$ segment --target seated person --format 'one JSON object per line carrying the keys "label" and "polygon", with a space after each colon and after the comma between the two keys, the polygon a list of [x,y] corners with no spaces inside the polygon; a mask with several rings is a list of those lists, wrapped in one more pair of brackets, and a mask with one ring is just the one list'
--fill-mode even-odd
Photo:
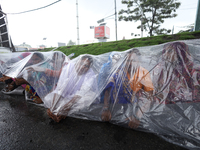
{"label": "seated person", "polygon": [[[103,111],[101,116],[103,121],[110,121],[113,116],[117,116],[118,120],[119,118],[119,112],[122,116],[118,122],[123,122],[126,120],[129,120],[128,126],[131,128],[136,128],[139,126],[141,117],[142,117],[144,112],[149,110],[148,109],[151,102],[150,96],[151,98],[153,91],[154,88],[148,71],[139,65],[139,59],[140,53],[138,49],[133,49],[128,52],[128,53],[124,61],[116,72],[116,73],[111,76],[108,83],[103,92],[105,93],[104,98],[104,106]],[[111,110],[116,110],[116,114],[115,112],[111,114]],[[144,98],[142,100],[141,97],[140,99],[141,93]],[[116,105],[120,106],[119,110]],[[125,116],[125,120],[123,120],[123,116]],[[140,108],[136,109],[136,107],[137,106]]]}
{"label": "seated person", "polygon": [[[172,42],[166,44],[163,49],[161,62],[158,64],[154,70],[153,77],[154,87],[155,85],[156,96],[160,101],[161,103],[170,104],[181,102],[191,102],[196,101],[198,96],[197,96],[199,92],[196,92],[199,85],[198,80],[198,71],[194,68],[193,59],[190,53],[187,45],[183,42]],[[195,87],[194,81],[196,80],[197,82],[197,86]]]}
{"label": "seated person", "polygon": [[[105,87],[105,83],[108,81],[110,76],[117,66],[116,65],[120,58],[121,58],[121,54],[118,52],[111,52],[109,55],[108,61],[104,64],[103,65],[99,73],[98,78],[98,87],[99,91],[102,91],[104,87]],[[100,102],[101,104],[104,100],[104,93],[102,92],[100,98]]]}
{"label": "seated person", "polygon": [[[4,62],[0,60],[0,65],[2,69],[0,69],[0,70],[3,74],[7,69],[9,69],[11,65],[23,59],[32,53],[28,52],[23,52],[23,53],[16,57],[10,59],[5,62]],[[11,79],[9,76],[3,75],[4,76],[0,78],[0,82],[3,82],[8,79]]]}
{"label": "seated person", "polygon": [[[6,54],[10,56],[2,56],[1,60],[2,59],[1,61],[0,59],[0,71],[3,75],[9,68],[11,68],[12,65],[18,62],[31,54],[30,52],[25,52],[18,54],[19,53]],[[5,75],[4,74],[2,78],[0,78],[0,82],[4,82],[5,80],[11,78],[9,77],[8,77]],[[10,57],[12,58],[9,58]]]}
{"label": "seated person", "polygon": [[70,58],[63,53],[59,51],[55,51],[57,52],[54,52],[52,60],[53,64],[52,62],[54,70],[47,68],[45,70],[45,74],[47,74],[49,76],[55,77],[59,77],[61,73],[62,69],[65,65],[67,65],[70,60]]}
{"label": "seated person", "polygon": [[[153,71],[153,79],[155,95],[154,96],[159,99],[160,103],[155,108],[149,116],[147,120],[147,124],[146,128],[148,128],[153,132],[157,133],[163,137],[172,140],[177,139],[176,142],[184,146],[192,145],[192,147],[196,147],[196,144],[198,144],[199,138],[200,110],[200,105],[199,101],[200,95],[199,81],[200,77],[199,73],[199,61],[192,55],[190,47],[184,42],[177,41],[164,44],[162,49],[161,59],[160,57],[158,63]],[[199,48],[196,49],[199,51]],[[192,48],[194,48],[192,44]]]}
{"label": "seated person", "polygon": [[[38,103],[42,103],[41,97],[42,98],[44,98],[56,85],[63,66],[66,65],[69,60],[70,59],[61,52],[57,51],[52,53],[52,58],[45,61],[44,64],[49,64],[51,65],[46,65],[32,66],[27,69],[33,73],[29,73],[27,80],[31,85],[27,85],[26,90],[31,96],[30,98],[33,99],[34,102]],[[39,96],[40,94],[40,98]]]}
{"label": "seated person", "polygon": [[48,94],[44,99],[44,105],[48,108],[48,114],[51,118],[57,122],[58,122],[66,116],[76,112],[88,106],[92,103],[95,98],[97,89],[96,76],[91,67],[92,67],[93,63],[93,58],[88,55],[84,55],[80,57],[70,61],[67,65],[63,67],[59,80],[55,89],[55,90]]}
{"label": "seated person", "polygon": [[[39,63],[44,60],[44,58],[43,54],[39,52],[34,52],[36,53],[33,53],[31,57],[28,61],[26,60],[24,61],[25,65],[23,63],[23,66],[19,66],[19,68],[15,68],[18,66],[15,65],[7,71],[7,75],[8,74],[12,74],[14,70],[16,71],[15,76],[16,74],[16,77],[25,69],[23,68]],[[8,75],[6,79],[5,80],[1,80],[3,81],[7,84],[6,89],[7,93],[9,91],[11,91],[24,84],[28,84],[28,82],[22,78],[14,78],[9,77],[9,75]],[[24,87],[25,89],[25,86]]]}

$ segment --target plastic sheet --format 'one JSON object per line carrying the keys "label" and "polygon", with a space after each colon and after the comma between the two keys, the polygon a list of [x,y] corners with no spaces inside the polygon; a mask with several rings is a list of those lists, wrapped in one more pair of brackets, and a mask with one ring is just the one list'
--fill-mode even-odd
{"label": "plastic sheet", "polygon": [[48,108],[48,115],[58,122],[67,116],[89,120],[102,121],[108,121],[111,123],[145,132],[151,132],[156,134],[170,142],[174,143],[189,149],[200,149],[200,92],[200,40],[188,40],[186,41],[179,41],[167,43],[159,45],[135,48],[119,52],[111,52],[99,55],[93,55],[85,54],[71,60],[61,52],[43,52],[44,59],[36,63],[29,63],[35,53],[32,53],[23,59],[11,65],[11,67],[4,68],[4,74],[13,78],[22,78],[27,81],[29,86],[27,90],[38,95],[41,99],[44,107]]}
{"label": "plastic sheet", "polygon": [[32,53],[28,52],[20,52],[18,53],[10,53],[8,54],[4,53],[6,54],[1,54],[0,61],[0,72],[3,74],[5,74],[5,71],[12,67],[12,65],[23,59]]}

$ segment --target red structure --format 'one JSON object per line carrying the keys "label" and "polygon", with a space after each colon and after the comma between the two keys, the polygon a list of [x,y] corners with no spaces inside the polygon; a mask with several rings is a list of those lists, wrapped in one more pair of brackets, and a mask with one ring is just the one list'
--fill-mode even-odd
{"label": "red structure", "polygon": [[110,37],[110,28],[106,26],[97,26],[99,27],[95,27],[94,30],[94,37],[97,39],[109,39]]}

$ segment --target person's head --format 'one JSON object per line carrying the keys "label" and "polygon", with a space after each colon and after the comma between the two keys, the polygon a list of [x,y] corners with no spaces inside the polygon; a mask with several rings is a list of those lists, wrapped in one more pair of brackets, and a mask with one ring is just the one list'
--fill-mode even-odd
{"label": "person's head", "polygon": [[54,53],[52,57],[52,61],[54,65],[54,67],[59,69],[62,65],[65,60],[65,56],[64,53],[60,52],[61,51],[58,51],[54,52]]}
{"label": "person's head", "polygon": [[121,58],[120,54],[116,52],[112,52],[109,56],[109,63],[110,61],[113,65],[114,64]]}
{"label": "person's head", "polygon": [[88,55],[85,55],[81,57],[79,62],[78,63],[77,71],[78,75],[81,75],[86,73],[89,69],[93,63],[93,58],[92,57]]}
{"label": "person's head", "polygon": [[39,52],[36,52],[32,55],[31,59],[31,63],[34,64],[40,63],[40,62],[44,60],[44,58],[43,54]]}
{"label": "person's head", "polygon": [[[173,72],[176,74],[177,74],[181,73],[181,77],[182,75],[185,79],[187,83],[190,88],[192,87],[191,76],[193,69],[193,65],[194,65],[192,56],[191,55],[189,51],[188,45],[187,45],[183,42],[172,42],[170,43],[166,43],[168,44],[164,45],[163,53],[163,57],[161,58],[165,61],[162,61],[166,64],[164,65],[165,67],[170,66],[169,70],[172,66],[173,68],[173,69],[178,70]],[[163,69],[166,70],[166,69],[167,68]],[[168,63],[169,62],[171,63]]]}
{"label": "person's head", "polygon": [[131,50],[127,52],[127,56],[125,62],[126,62],[126,66],[125,66],[128,70],[129,71],[134,70],[137,66],[138,68],[139,58],[141,54],[138,49],[133,48],[132,50],[131,48]]}
{"label": "person's head", "polygon": [[173,63],[178,62],[183,62],[187,63],[191,58],[191,56],[189,52],[188,46],[183,42],[172,42],[171,43],[167,43],[165,46],[164,44],[164,48],[162,53],[162,57],[165,61]]}
{"label": "person's head", "polygon": [[55,52],[54,53],[52,59],[54,61],[58,61],[63,62],[65,60],[65,56],[64,53],[60,52],[61,51],[57,51]]}

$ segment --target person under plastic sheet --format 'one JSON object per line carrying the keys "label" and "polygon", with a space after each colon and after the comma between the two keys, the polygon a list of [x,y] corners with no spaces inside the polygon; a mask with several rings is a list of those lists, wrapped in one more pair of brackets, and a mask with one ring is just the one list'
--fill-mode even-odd
{"label": "person under plastic sheet", "polygon": [[[128,52],[127,56],[124,61],[116,72],[111,76],[109,81],[107,85],[104,90],[105,95],[104,96],[104,105],[102,115],[101,117],[103,121],[108,121],[117,119],[118,123],[121,122],[125,123],[127,119],[128,121],[128,126],[131,128],[137,128],[140,124],[140,120],[143,115],[144,112],[148,111],[149,108],[151,103],[151,98],[154,89],[149,72],[144,68],[139,65],[139,58],[141,54],[140,53],[138,49],[133,49]],[[112,116],[111,113],[111,109],[112,111]]]}
{"label": "person under plastic sheet", "polygon": [[23,59],[31,54],[31,52],[25,52],[21,53],[19,56],[9,59],[11,60],[6,61],[5,63],[8,65],[15,63]]}
{"label": "person under plastic sheet", "polygon": [[97,85],[96,76],[93,70],[92,71],[93,59],[91,56],[87,55],[82,55],[84,56],[79,56],[78,61],[77,59],[69,62],[68,65],[64,66],[61,73],[59,80],[55,89],[55,90],[48,94],[44,99],[44,105],[48,108],[47,112],[50,117],[57,122],[61,121],[60,120],[65,118],[65,116],[75,113],[80,110],[87,107],[88,106],[92,103],[95,98],[97,89]]}
{"label": "person under plastic sheet", "polygon": [[187,44],[183,42],[171,42],[164,45],[163,47],[161,60],[153,71],[153,81],[155,89],[155,96],[160,100],[160,104],[158,104],[154,111],[152,111],[148,119],[148,127],[152,132],[157,133],[167,140],[169,141],[191,149],[191,148],[195,148],[199,149],[200,145],[200,132],[199,128],[200,122],[200,105],[199,101],[200,97],[200,90],[199,86],[200,80],[199,68],[194,65],[200,65],[194,63],[194,58],[190,52]]}
{"label": "person under plastic sheet", "polygon": [[195,67],[193,62],[194,62],[193,58],[190,53],[189,50],[188,46],[183,42],[172,42],[164,45],[163,49],[162,54],[161,62],[157,65],[153,72],[154,84],[156,93],[155,93],[157,98],[159,99],[161,103],[171,104],[172,103],[192,102],[200,100],[200,92],[199,84],[200,82],[199,69]]}
{"label": "person under plastic sheet", "polygon": [[[108,80],[112,73],[115,69],[117,67],[116,64],[119,60],[121,58],[121,54],[120,53],[122,52],[112,52],[109,54],[108,61],[104,64],[103,64],[102,68],[100,70],[98,77],[98,87],[99,91],[102,91],[103,87],[104,89],[105,84]],[[104,99],[104,92],[101,92],[100,101],[102,103]]]}
{"label": "person under plastic sheet", "polygon": [[52,52],[53,54],[52,59],[48,61],[45,61],[45,63],[49,63],[51,67],[49,68],[48,69],[46,65],[45,67],[42,65],[29,67],[28,70],[34,72],[34,74],[32,73],[28,75],[27,80],[30,84],[26,86],[26,89],[25,89],[29,94],[31,96],[29,96],[33,101],[34,102],[39,103],[37,104],[42,103],[42,99],[39,97],[45,97],[53,88],[57,83],[63,66],[66,65],[69,60],[70,59],[61,52],[57,51],[56,52]]}
{"label": "person under plastic sheet", "polygon": [[[17,88],[17,87],[22,85],[25,88],[26,85],[24,84],[28,84],[28,82],[22,78],[21,77],[19,78],[15,77],[17,78],[12,78],[10,77],[2,80],[6,83],[6,92],[8,92],[12,91]],[[44,59],[44,58],[43,54],[39,52],[35,52],[35,54],[34,52],[28,62],[27,61],[25,65],[23,64],[24,65],[22,69],[21,68],[19,72],[19,68],[16,76],[20,74],[23,70],[25,68],[32,65],[42,62]],[[12,69],[19,66],[14,66],[14,67],[10,69],[14,70],[16,69]],[[9,73],[9,69],[8,71]]]}
{"label": "person under plastic sheet", "polygon": [[[28,52],[23,52],[23,53],[16,57],[10,59],[5,62],[0,60],[0,64],[1,68],[0,72],[4,73],[4,72],[7,68],[8,70],[10,66],[15,63],[23,59],[32,53]],[[2,75],[4,76],[0,78],[0,82],[4,82],[6,80],[10,79],[11,82],[11,78],[5,75]]]}

